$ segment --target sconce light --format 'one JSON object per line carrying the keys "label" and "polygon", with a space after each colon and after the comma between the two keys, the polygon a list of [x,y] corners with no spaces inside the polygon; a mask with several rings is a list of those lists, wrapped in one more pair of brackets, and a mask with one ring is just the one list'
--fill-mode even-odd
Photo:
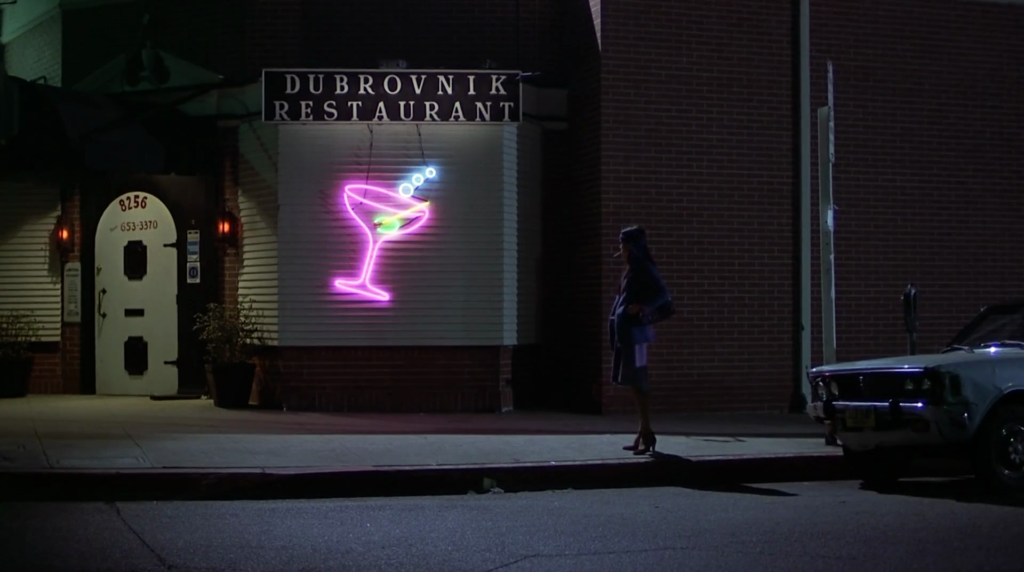
{"label": "sconce light", "polygon": [[53,232],[53,237],[54,243],[57,249],[62,256],[66,256],[74,251],[74,229],[72,223],[63,216],[58,216]]}
{"label": "sconce light", "polygon": [[237,216],[230,211],[225,210],[218,217],[216,230],[217,240],[223,244],[231,246],[237,246],[239,234],[239,222]]}

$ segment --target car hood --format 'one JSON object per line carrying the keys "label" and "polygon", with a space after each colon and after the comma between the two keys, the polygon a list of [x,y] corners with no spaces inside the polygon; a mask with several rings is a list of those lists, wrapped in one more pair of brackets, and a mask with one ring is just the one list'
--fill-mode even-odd
{"label": "car hood", "polygon": [[[812,368],[811,374],[833,373],[844,371],[890,369],[909,369],[947,366],[967,366],[968,370],[980,366],[995,366],[1011,368],[1024,366],[1024,351],[1016,348],[989,348],[971,353],[960,351],[953,351],[943,354],[932,354],[900,356],[839,363]],[[952,367],[951,369],[962,369],[959,367]]]}
{"label": "car hood", "polygon": [[818,367],[811,370],[810,377],[822,374],[846,372],[865,372],[875,370],[886,370],[934,368],[957,374],[961,379],[961,397],[957,400],[965,407],[969,434],[974,434],[989,411],[1007,391],[1024,390],[1024,350],[1013,348],[989,348],[972,352],[954,351],[948,353],[893,357],[840,363]]}

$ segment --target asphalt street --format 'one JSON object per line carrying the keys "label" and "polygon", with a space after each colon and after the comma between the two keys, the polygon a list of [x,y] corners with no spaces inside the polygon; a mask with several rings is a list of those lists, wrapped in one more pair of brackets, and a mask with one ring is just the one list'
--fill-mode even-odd
{"label": "asphalt street", "polygon": [[863,490],[857,482],[799,483],[771,486],[738,486],[715,490],[664,488],[319,501],[103,503],[0,503],[0,569],[7,571],[37,570],[198,571],[507,571],[803,571],[1024,571],[1019,543],[1024,524],[1024,505],[984,494],[970,481],[908,481],[885,493]]}

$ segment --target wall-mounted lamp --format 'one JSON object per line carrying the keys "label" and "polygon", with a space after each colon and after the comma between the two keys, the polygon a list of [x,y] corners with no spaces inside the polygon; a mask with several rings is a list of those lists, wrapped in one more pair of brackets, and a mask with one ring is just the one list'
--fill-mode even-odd
{"label": "wall-mounted lamp", "polygon": [[221,243],[231,246],[237,246],[240,228],[238,219],[236,215],[230,211],[226,210],[219,215],[217,222],[216,233],[217,240]]}
{"label": "wall-mounted lamp", "polygon": [[57,217],[57,220],[53,230],[53,236],[54,244],[58,251],[62,256],[66,256],[74,251],[74,230],[73,223],[62,215]]}

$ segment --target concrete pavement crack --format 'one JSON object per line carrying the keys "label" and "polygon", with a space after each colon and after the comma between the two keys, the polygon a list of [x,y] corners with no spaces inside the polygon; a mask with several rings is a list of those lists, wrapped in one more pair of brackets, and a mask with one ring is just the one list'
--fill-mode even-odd
{"label": "concrete pavement crack", "polygon": [[524,556],[512,561],[483,571],[484,572],[493,572],[513,566],[521,562],[532,559],[546,556],[541,554],[533,554],[531,555]]}
{"label": "concrete pavement crack", "polygon": [[514,565],[527,560],[545,558],[567,558],[586,556],[605,556],[627,554],[633,554],[648,553],[681,550],[692,550],[696,547],[658,547],[660,548],[601,551],[575,552],[555,553],[540,553],[524,556],[512,561],[493,568],[488,569],[483,572],[494,572]]}
{"label": "concrete pavement crack", "polygon": [[682,550],[697,550],[701,548],[697,547],[674,546],[664,547],[642,549],[633,549],[602,551],[572,552],[556,553],[539,553],[525,556],[494,568],[489,569],[483,572],[491,572],[512,566],[518,563],[526,560],[542,558],[568,558],[586,556],[606,556],[628,554],[634,554],[649,553]]}
{"label": "concrete pavement crack", "polygon": [[151,467],[155,466],[149,458],[148,455],[135,438],[135,437],[128,432],[126,428],[122,424],[121,428],[122,432],[133,442],[141,454],[146,463]]}
{"label": "concrete pavement crack", "polygon": [[[725,547],[714,548],[698,546],[670,546],[644,549],[635,549],[600,551],[552,553],[539,553],[528,555],[486,570],[482,572],[493,572],[507,568],[528,560],[547,558],[569,558],[591,556],[605,556],[650,553],[674,551],[696,551],[705,550],[715,552],[725,552]],[[736,550],[732,550],[732,554],[741,553],[760,555],[771,554],[771,552]],[[825,556],[824,560],[843,560],[839,558]]]}
{"label": "concrete pavement crack", "polygon": [[33,418],[33,432],[38,442],[44,458],[47,464],[48,468],[54,468],[53,464],[40,436],[38,430],[35,420]]}
{"label": "concrete pavement crack", "polygon": [[127,520],[123,514],[118,503],[110,503],[114,510],[118,518],[126,527],[155,558],[162,567],[167,570],[175,570],[175,567],[172,565],[155,550]]}

